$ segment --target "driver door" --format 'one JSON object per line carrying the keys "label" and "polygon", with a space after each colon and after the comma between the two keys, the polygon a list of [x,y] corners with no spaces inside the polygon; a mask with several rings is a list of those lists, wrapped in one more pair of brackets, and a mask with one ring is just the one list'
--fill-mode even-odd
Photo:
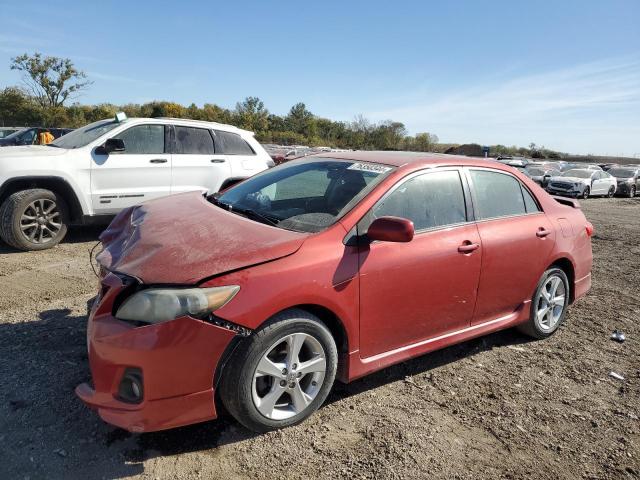
{"label": "driver door", "polygon": [[114,214],[127,207],[152,199],[171,194],[171,171],[172,159],[168,147],[168,127],[160,124],[144,124],[133,126],[111,137],[123,140],[125,147],[124,152],[113,152],[109,154],[99,154],[94,149],[91,170],[91,195],[94,214]]}

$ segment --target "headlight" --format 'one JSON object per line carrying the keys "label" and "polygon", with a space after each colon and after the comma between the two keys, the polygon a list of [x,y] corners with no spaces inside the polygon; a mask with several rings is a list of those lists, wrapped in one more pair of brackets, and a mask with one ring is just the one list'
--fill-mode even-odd
{"label": "headlight", "polygon": [[162,323],[185,315],[200,316],[215,311],[229,302],[239,291],[240,287],[236,285],[207,288],[175,289],[153,289],[143,290],[134,294],[125,301],[116,313],[116,318],[124,320],[137,321],[148,323]]}

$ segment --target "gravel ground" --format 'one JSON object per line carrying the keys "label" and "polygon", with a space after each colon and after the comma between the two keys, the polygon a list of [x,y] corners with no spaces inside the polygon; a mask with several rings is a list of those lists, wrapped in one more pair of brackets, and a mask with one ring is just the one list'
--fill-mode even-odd
{"label": "gravel ground", "polygon": [[[590,294],[571,308],[564,326],[550,340],[533,342],[510,330],[449,348],[385,370],[348,385],[337,384],[326,405],[303,425],[263,435],[249,433],[229,418],[165,432],[133,435],[105,424],[73,396],[74,386],[88,379],[85,331],[85,303],[96,291],[96,281],[89,264],[89,251],[96,241],[98,230],[74,230],[67,241],[49,252],[19,253],[0,245],[0,479],[79,478],[421,478],[640,478],[640,260],[640,198],[636,199],[591,199],[582,203],[586,215],[595,226],[593,288]],[[625,332],[628,341],[619,345],[608,338],[615,328]],[[608,376],[612,370],[626,377],[623,382]]]}

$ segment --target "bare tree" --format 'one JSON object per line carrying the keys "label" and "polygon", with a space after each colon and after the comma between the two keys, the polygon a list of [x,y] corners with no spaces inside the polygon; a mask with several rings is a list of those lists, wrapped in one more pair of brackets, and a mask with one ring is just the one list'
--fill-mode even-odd
{"label": "bare tree", "polygon": [[84,72],[77,70],[70,59],[47,56],[43,57],[39,52],[31,56],[26,54],[11,59],[11,70],[23,71],[23,82],[28,90],[43,108],[56,108],[62,106],[67,99],[73,98],[82,91],[87,89],[93,82],[87,80]]}

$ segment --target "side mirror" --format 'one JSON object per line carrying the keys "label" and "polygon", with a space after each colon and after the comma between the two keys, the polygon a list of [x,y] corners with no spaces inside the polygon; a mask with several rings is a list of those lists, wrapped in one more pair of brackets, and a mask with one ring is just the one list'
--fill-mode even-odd
{"label": "side mirror", "polygon": [[414,226],[412,221],[404,218],[385,216],[374,220],[368,228],[367,235],[370,240],[374,240],[392,242],[410,242],[414,236]]}
{"label": "side mirror", "polygon": [[125,142],[121,139],[115,138],[111,138],[106,140],[106,141],[102,147],[102,151],[107,154],[115,152],[121,152],[125,151]]}

